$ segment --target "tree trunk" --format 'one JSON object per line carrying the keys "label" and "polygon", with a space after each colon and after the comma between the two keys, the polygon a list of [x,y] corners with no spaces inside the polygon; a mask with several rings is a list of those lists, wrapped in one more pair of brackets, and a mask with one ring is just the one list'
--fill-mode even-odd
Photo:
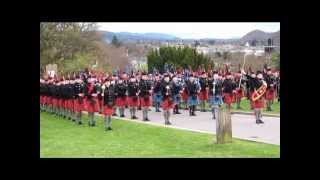
{"label": "tree trunk", "polygon": [[218,118],[216,122],[216,142],[219,144],[229,143],[232,142],[232,129],[231,114],[229,109],[227,108],[223,108],[222,105],[219,109],[218,114]]}

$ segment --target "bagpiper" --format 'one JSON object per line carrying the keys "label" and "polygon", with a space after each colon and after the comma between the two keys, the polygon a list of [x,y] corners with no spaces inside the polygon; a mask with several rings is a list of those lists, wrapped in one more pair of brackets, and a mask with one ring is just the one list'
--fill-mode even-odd
{"label": "bagpiper", "polygon": [[138,92],[139,88],[138,83],[134,75],[132,75],[128,83],[128,95],[127,100],[128,98],[128,104],[130,111],[131,119],[137,119],[136,114],[135,114],[137,109],[138,103]]}
{"label": "bagpiper", "polygon": [[148,82],[148,75],[147,77],[146,73],[142,73],[142,78],[140,82],[139,83],[139,92],[140,104],[142,108],[143,116],[143,121],[149,121],[148,116],[148,111],[149,107],[151,104],[151,98],[150,100],[151,92],[151,85],[149,80]]}
{"label": "bagpiper", "polygon": [[161,91],[163,99],[161,104],[163,111],[163,113],[165,121],[165,125],[171,125],[170,120],[169,122],[170,113],[170,109],[172,109],[174,104],[173,102],[172,95],[172,83],[170,82],[170,78],[168,74],[165,74],[164,77],[164,79],[161,85]]}
{"label": "bagpiper", "polygon": [[189,116],[196,116],[195,111],[198,104],[198,98],[197,94],[200,92],[199,87],[193,74],[191,74],[189,78],[189,79],[186,84],[186,88],[188,96]]}
{"label": "bagpiper", "polygon": [[229,71],[226,75],[226,79],[224,80],[222,85],[223,87],[223,93],[224,103],[228,106],[226,107],[230,110],[231,109],[231,105],[233,102],[233,95],[235,92],[236,85],[232,80],[232,76],[230,72]]}
{"label": "bagpiper", "polygon": [[85,95],[85,103],[86,109],[88,113],[89,119],[88,125],[92,127],[93,126],[95,126],[94,114],[95,112],[99,112],[98,92],[97,86],[95,86],[95,76],[89,76],[88,79],[88,81],[86,85],[84,93]]}
{"label": "bagpiper", "polygon": [[155,111],[157,112],[161,112],[160,109],[160,104],[162,100],[161,89],[161,80],[159,75],[157,74],[156,73],[155,80],[153,90],[153,98],[155,105]]}
{"label": "bagpiper", "polygon": [[82,79],[81,79],[79,75],[77,75],[75,81],[73,88],[74,86],[74,108],[76,123],[80,125],[82,124],[81,117],[82,116],[82,112],[84,109],[84,90],[85,86]]}
{"label": "bagpiper", "polygon": [[116,94],[115,92],[116,98],[116,105],[119,110],[120,117],[125,117],[124,114],[125,107],[127,103],[126,103],[127,101],[126,96],[127,86],[124,81],[125,80],[124,77],[121,77],[118,81],[118,82],[115,87],[116,91],[115,89]]}
{"label": "bagpiper", "polygon": [[208,89],[208,83],[207,76],[205,72],[202,72],[202,73],[199,79],[200,87],[199,99],[200,101],[201,112],[205,112],[205,103],[207,102],[208,98],[208,92],[207,87]]}
{"label": "bagpiper", "polygon": [[173,114],[182,114],[179,111],[179,107],[181,100],[182,86],[183,88],[182,80],[181,82],[180,77],[176,76],[175,75],[172,79],[172,90],[171,90],[173,102],[174,104]]}
{"label": "bagpiper", "polygon": [[210,104],[213,117],[213,119],[216,119],[216,114],[218,110],[219,107],[223,104],[222,95],[222,83],[221,76],[218,75],[218,72],[213,72],[213,76],[211,75],[209,75],[208,85],[209,87],[209,104]]}
{"label": "bagpiper", "polygon": [[111,116],[112,116],[115,104],[115,93],[116,89],[114,84],[111,84],[110,80],[112,80],[108,78],[106,78],[105,81],[102,86],[103,107],[103,113],[105,117],[105,130],[107,131],[112,130],[111,125]]}
{"label": "bagpiper", "polygon": [[265,95],[266,103],[267,107],[267,111],[272,111],[271,106],[275,96],[275,79],[272,74],[270,66],[267,70],[267,72],[263,74],[264,78],[265,82],[266,80],[267,85],[267,89]]}

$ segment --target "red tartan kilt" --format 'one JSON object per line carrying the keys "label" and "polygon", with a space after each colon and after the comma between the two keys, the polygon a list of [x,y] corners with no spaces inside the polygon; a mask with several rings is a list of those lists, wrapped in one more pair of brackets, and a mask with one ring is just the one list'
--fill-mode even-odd
{"label": "red tartan kilt", "polygon": [[135,101],[133,97],[127,97],[127,100],[128,106],[138,106],[139,104],[139,99],[137,98],[136,97]]}
{"label": "red tartan kilt", "polygon": [[47,104],[52,105],[52,97],[47,96],[45,99],[47,100],[45,100]]}
{"label": "red tartan kilt", "polygon": [[251,109],[252,108],[254,108],[254,102],[252,100],[252,92],[249,92],[250,102]]}
{"label": "red tartan kilt", "polygon": [[43,96],[40,96],[40,104],[43,104]]}
{"label": "red tartan kilt", "polygon": [[199,95],[198,96],[200,101],[203,101],[208,100],[208,94],[207,90],[203,91],[200,91]]}
{"label": "red tartan kilt", "polygon": [[183,91],[182,96],[182,100],[185,102],[189,101],[188,100],[188,95],[186,91]]}
{"label": "red tartan kilt", "polygon": [[264,108],[264,100],[261,98],[253,102],[254,108]]}
{"label": "red tartan kilt", "polygon": [[241,99],[243,96],[243,91],[241,90],[237,90],[236,93],[236,97],[237,99]]}
{"label": "red tartan kilt", "polygon": [[76,99],[74,99],[73,102],[74,106],[74,110],[75,112],[79,112],[83,110],[83,104],[81,103]]}
{"label": "red tartan kilt", "polygon": [[89,112],[99,112],[99,103],[97,98],[95,97],[93,97],[93,98],[95,102],[94,104],[91,103],[89,99],[86,98],[85,101],[85,109]]}
{"label": "red tartan kilt", "polygon": [[174,104],[173,102],[169,103],[169,100],[166,98],[163,102],[162,100],[161,106],[164,110],[168,110],[173,108]]}
{"label": "red tartan kilt", "polygon": [[150,97],[146,99],[144,97],[140,97],[140,105],[143,107],[147,107],[151,106],[151,101]]}
{"label": "red tartan kilt", "polygon": [[121,98],[123,97],[117,97],[115,102],[116,106],[121,107],[122,107],[126,106],[127,102],[127,98],[125,97]]}
{"label": "red tartan kilt", "polygon": [[58,99],[54,98],[51,99],[52,104],[54,107],[58,107],[59,103]]}
{"label": "red tartan kilt", "polygon": [[223,93],[224,99],[224,103],[225,103],[229,105],[233,102],[233,94],[231,93]]}
{"label": "red tartan kilt", "polygon": [[113,113],[113,107],[110,107],[106,105],[103,107],[103,114],[109,116],[111,116]]}
{"label": "red tartan kilt", "polygon": [[68,102],[68,107],[71,111],[72,110],[74,109],[74,105],[73,101],[75,101],[73,99],[69,99]]}
{"label": "red tartan kilt", "polygon": [[271,89],[267,90],[265,96],[266,100],[273,100],[275,96],[275,91],[273,90],[269,90]]}

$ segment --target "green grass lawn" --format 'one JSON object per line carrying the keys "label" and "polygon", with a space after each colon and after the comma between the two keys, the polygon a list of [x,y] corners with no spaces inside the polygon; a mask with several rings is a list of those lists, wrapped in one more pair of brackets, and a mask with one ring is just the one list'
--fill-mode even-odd
{"label": "green grass lawn", "polygon": [[209,134],[192,132],[188,131],[149,125],[121,120],[114,120],[112,123],[113,130],[106,132],[103,125],[102,118],[98,118],[97,127],[88,127],[87,122],[87,117],[85,117],[83,125],[77,125],[71,121],[65,119],[61,119],[47,113],[40,113],[40,157],[276,157],[280,157],[280,146],[234,139],[231,144],[216,144],[214,136]]}
{"label": "green grass lawn", "polygon": [[[241,100],[240,107],[243,108],[238,110],[236,107],[237,107],[237,104],[235,103],[232,104],[232,110],[235,111],[249,112],[253,112],[254,111],[250,109],[250,101],[245,98],[245,97]],[[272,109],[272,111],[266,111],[266,105],[262,112],[264,113],[271,114],[278,114],[279,116],[280,112],[280,102],[279,102],[276,100],[275,100],[271,107]],[[210,108],[208,103],[206,103],[206,109],[209,110]],[[185,107],[184,104],[185,103],[182,103],[181,107]],[[200,107],[201,106],[198,106],[198,110]]]}

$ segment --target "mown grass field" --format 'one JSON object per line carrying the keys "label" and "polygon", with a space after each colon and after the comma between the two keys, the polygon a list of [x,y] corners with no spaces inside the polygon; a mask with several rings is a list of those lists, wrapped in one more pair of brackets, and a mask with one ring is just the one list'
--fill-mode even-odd
{"label": "mown grass field", "polygon": [[69,120],[58,118],[53,115],[46,113],[40,113],[40,157],[122,157],[127,158],[136,157],[138,158],[143,157],[179,157],[183,158],[188,157],[207,157],[211,158],[220,157],[269,157],[276,158],[280,157],[280,146],[253,142],[243,140],[233,139],[232,144],[216,144],[214,136],[209,134],[192,132],[188,131],[149,125],[121,120],[113,120],[112,125],[113,131],[105,131],[101,117],[97,118],[97,127],[88,127],[87,122],[87,117],[85,116],[83,125],[77,125],[73,122]]}

